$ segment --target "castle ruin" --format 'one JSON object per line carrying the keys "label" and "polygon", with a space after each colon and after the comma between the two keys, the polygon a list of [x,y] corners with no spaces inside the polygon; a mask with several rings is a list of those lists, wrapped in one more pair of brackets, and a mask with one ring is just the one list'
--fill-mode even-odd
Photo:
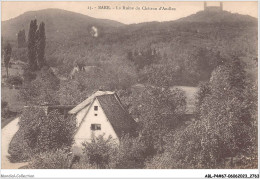
{"label": "castle ruin", "polygon": [[219,6],[208,6],[206,1],[205,3],[204,1],[204,11],[219,12],[223,11],[223,1],[222,3],[221,1]]}

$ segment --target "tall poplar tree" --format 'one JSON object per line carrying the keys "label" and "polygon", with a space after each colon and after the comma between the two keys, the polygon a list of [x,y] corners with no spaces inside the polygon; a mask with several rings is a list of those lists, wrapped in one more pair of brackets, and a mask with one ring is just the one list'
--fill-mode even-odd
{"label": "tall poplar tree", "polygon": [[38,37],[37,44],[37,53],[38,57],[37,62],[39,70],[40,69],[44,66],[45,62],[45,51],[46,41],[45,30],[45,26],[44,22],[41,22],[40,26],[39,24],[39,29],[37,31],[37,39]]}
{"label": "tall poplar tree", "polygon": [[36,19],[31,21],[28,35],[28,55],[29,65],[29,69],[32,71],[36,71],[37,69],[37,34],[36,36],[37,28],[37,21]]}
{"label": "tall poplar tree", "polygon": [[17,40],[18,44],[18,48],[20,48],[25,47],[26,43],[26,39],[25,30],[23,29],[24,30],[20,30],[18,33]]}
{"label": "tall poplar tree", "polygon": [[4,64],[6,69],[7,77],[8,79],[8,73],[9,63],[11,59],[12,48],[10,44],[8,42],[4,48]]}

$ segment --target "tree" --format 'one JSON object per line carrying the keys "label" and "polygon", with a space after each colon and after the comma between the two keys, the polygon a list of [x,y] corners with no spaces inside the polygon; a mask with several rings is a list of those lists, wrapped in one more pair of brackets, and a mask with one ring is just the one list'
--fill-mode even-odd
{"label": "tree", "polygon": [[99,135],[101,136],[95,137],[93,136],[91,142],[87,142],[87,141],[83,143],[83,151],[86,156],[87,156],[89,164],[94,165],[98,168],[106,168],[110,167],[108,166],[111,160],[111,158],[115,153],[115,151],[116,145],[111,136],[107,139],[105,139],[103,135]]}
{"label": "tree", "polygon": [[179,70],[179,67],[174,65],[172,62],[168,62],[164,64],[153,64],[149,66],[144,67],[144,69],[140,72],[141,80],[149,84],[154,86],[158,86],[166,88],[168,88],[172,86],[179,85],[181,81]]}
{"label": "tree", "polygon": [[[243,168],[257,167],[256,152],[257,148],[256,141],[257,132],[256,128],[257,114],[256,106],[257,102],[254,100],[256,92],[255,88],[251,85],[247,84],[242,62],[237,59],[233,59],[228,64],[219,66],[213,71],[209,82],[201,84],[198,96],[198,112],[199,120],[192,122],[186,127],[171,132],[163,139],[166,143],[164,153],[156,155],[154,158],[146,163],[146,168]],[[236,162],[232,159],[237,158]]]}
{"label": "tree", "polygon": [[46,38],[45,33],[45,26],[44,22],[41,22],[39,26],[39,29],[37,31],[37,53],[38,57],[37,62],[39,70],[40,69],[46,64],[45,55]]}
{"label": "tree", "polygon": [[12,49],[11,45],[9,44],[11,43],[7,43],[5,47],[4,48],[4,64],[6,69],[7,77],[8,79],[8,73],[9,63],[11,59]]}
{"label": "tree", "polygon": [[224,66],[220,66],[216,68],[213,72],[209,83],[210,89],[210,95],[204,98],[200,108],[200,116],[201,120],[207,121],[209,129],[209,134],[215,138],[217,142],[217,146],[221,146],[220,152],[216,154],[221,156],[221,160],[228,157],[232,158],[240,154],[245,154],[247,147],[251,145],[250,140],[249,132],[252,127],[253,129],[253,119],[249,112],[251,107],[249,102],[247,99],[247,93],[245,89],[247,85],[245,81],[246,78],[242,63],[238,58],[234,58],[228,65]]}
{"label": "tree", "polygon": [[56,151],[54,150],[66,148],[71,146],[73,142],[73,135],[75,131],[76,127],[76,120],[72,117],[66,117],[58,112],[59,111],[54,110],[46,114],[43,108],[37,107],[27,107],[23,112],[20,119],[19,125],[19,129],[15,138],[11,142],[9,149],[10,156],[14,158],[18,158],[22,157],[23,159],[27,159],[31,156],[35,154],[39,154],[45,152]]}
{"label": "tree", "polygon": [[3,58],[4,52],[4,40],[2,35],[1,37],[1,58]]}
{"label": "tree", "polygon": [[116,150],[115,154],[111,156],[112,160],[110,162],[110,166],[111,168],[122,169],[139,169],[144,167],[145,157],[145,153],[146,147],[143,142],[142,142],[140,137],[135,137],[137,138],[131,137],[128,136],[130,135],[125,135],[127,136],[123,136],[120,140],[120,143]]}
{"label": "tree", "polygon": [[32,169],[69,169],[69,165],[71,161],[71,159],[69,156],[67,151],[60,149],[56,150],[55,150],[43,152],[39,154],[32,156],[30,160],[29,165],[25,168]]}
{"label": "tree", "polygon": [[24,29],[19,31],[17,36],[18,48],[20,48],[25,47],[26,43],[26,39],[25,30]]}
{"label": "tree", "polygon": [[74,117],[75,116],[71,116],[67,117],[62,114],[60,114],[57,110],[53,110],[47,115],[47,119],[45,121],[41,121],[40,126],[40,134],[38,138],[37,139],[38,144],[37,148],[42,152],[43,151],[47,151],[66,148],[71,146],[74,140],[74,134],[76,127],[76,121]]}
{"label": "tree", "polygon": [[163,152],[164,148],[164,143],[163,138],[169,129],[173,129],[182,124],[183,115],[185,111],[186,99],[183,92],[177,89],[172,90],[168,89],[164,89],[159,87],[146,86],[141,92],[132,91],[125,96],[121,98],[123,103],[128,107],[130,112],[133,117],[138,119],[140,128],[141,141],[145,143],[146,149],[145,153],[146,157],[154,156],[154,154]]}
{"label": "tree", "polygon": [[37,66],[37,33],[36,35],[37,29],[37,20],[35,19],[30,22],[30,26],[28,36],[28,53],[29,67],[30,71],[34,72],[35,71],[38,69]]}
{"label": "tree", "polygon": [[90,94],[86,91],[84,91],[80,90],[80,84],[76,81],[70,80],[66,80],[68,81],[61,81],[60,88],[58,91],[59,100],[60,104],[67,105],[78,104],[79,101],[82,101],[86,99],[86,95],[87,96]]}
{"label": "tree", "polygon": [[[57,95],[57,91],[59,90],[60,85],[60,81],[52,72],[47,66],[46,68],[42,68],[38,73],[37,78],[29,82],[25,82],[20,91],[19,96],[20,99],[31,104],[35,104],[39,105],[46,104],[59,104],[59,100]],[[34,78],[30,72],[27,76]]]}

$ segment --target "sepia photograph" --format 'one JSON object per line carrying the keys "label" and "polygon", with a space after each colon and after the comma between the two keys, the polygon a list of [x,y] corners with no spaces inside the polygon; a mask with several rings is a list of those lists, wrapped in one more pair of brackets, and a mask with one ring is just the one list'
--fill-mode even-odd
{"label": "sepia photograph", "polygon": [[[2,1],[1,6],[1,169],[73,169],[130,169],[258,169],[258,1],[193,1],[187,2],[171,1],[151,2],[145,1],[133,2],[121,1],[115,2],[51,1],[47,2],[35,1]],[[259,179],[259,175],[246,176]]]}

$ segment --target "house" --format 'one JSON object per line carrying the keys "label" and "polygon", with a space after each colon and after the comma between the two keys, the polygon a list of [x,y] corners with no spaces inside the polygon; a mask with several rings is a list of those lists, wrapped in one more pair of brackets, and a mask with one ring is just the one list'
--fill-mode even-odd
{"label": "house", "polygon": [[74,136],[75,143],[72,148],[74,153],[81,152],[82,143],[86,141],[90,142],[92,139],[92,137],[96,137],[103,134],[106,139],[110,136],[119,144],[120,138],[125,134],[129,134],[131,135],[135,133],[136,129],[136,123],[125,109],[122,104],[119,98],[115,92],[107,91],[98,91],[89,97],[84,101],[68,112],[68,113],[76,116],[77,129]]}

